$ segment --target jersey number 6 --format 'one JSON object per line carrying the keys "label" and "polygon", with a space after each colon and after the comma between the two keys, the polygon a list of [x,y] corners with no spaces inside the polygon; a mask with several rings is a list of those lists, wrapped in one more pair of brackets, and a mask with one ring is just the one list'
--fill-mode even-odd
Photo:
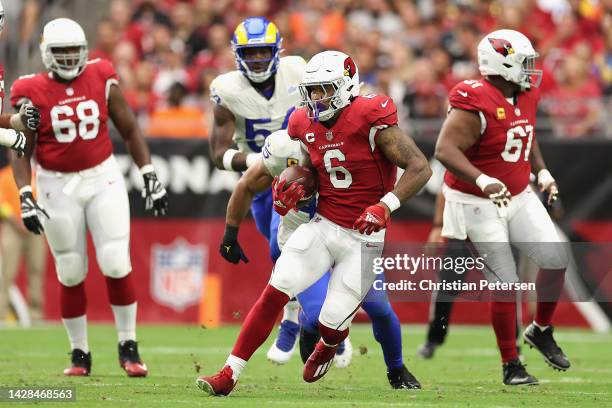
{"label": "jersey number 6", "polygon": [[93,100],[88,100],[80,102],[76,107],[76,110],[67,105],[59,105],[52,108],[50,113],[52,121],[52,126],[56,139],[61,143],[71,143],[77,136],[77,125],[72,118],[75,114],[78,120],[78,136],[85,140],[93,139],[97,137],[100,123],[99,117],[100,113],[98,104]]}
{"label": "jersey number 6", "polygon": [[[346,159],[344,154],[338,149],[333,149],[325,152],[324,157],[324,163],[326,170],[329,174],[332,185],[336,188],[347,189],[352,183],[352,176],[350,172],[344,167],[340,166],[332,166],[331,160],[336,159],[341,162],[344,162]],[[343,174],[343,177],[339,179],[338,176],[339,172]]]}

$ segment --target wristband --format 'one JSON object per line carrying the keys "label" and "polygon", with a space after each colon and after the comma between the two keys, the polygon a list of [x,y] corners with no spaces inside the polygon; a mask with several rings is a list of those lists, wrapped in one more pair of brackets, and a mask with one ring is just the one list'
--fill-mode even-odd
{"label": "wristband", "polygon": [[239,227],[237,226],[233,226],[226,224],[225,229],[223,240],[225,242],[233,242],[237,241],[237,237],[239,229]]}
{"label": "wristband", "polygon": [[555,181],[548,169],[543,169],[538,172],[537,180],[539,185],[541,185],[545,188],[547,188],[551,183],[555,182]]}
{"label": "wristband", "polygon": [[18,113],[16,113],[10,116],[10,123],[11,127],[15,130],[22,131],[26,131],[27,129],[25,125],[23,123],[21,119],[21,115]]}
{"label": "wristband", "polygon": [[153,173],[155,172],[154,168],[152,164],[145,164],[147,165],[143,165],[140,169],[140,172],[142,176],[149,173]]}
{"label": "wristband", "polygon": [[380,201],[386,204],[390,211],[391,212],[395,211],[397,209],[401,206],[401,203],[397,196],[392,192],[388,192],[385,196],[382,197]]}
{"label": "wristband", "polygon": [[258,153],[251,153],[246,155],[246,164],[247,168],[249,168],[257,162],[260,156],[260,154]]}
{"label": "wristband", "polygon": [[21,195],[28,192],[31,193],[32,193],[32,189],[31,185],[25,185],[19,190],[19,194]]}
{"label": "wristband", "polygon": [[0,144],[9,147],[13,146],[17,140],[17,133],[14,129],[10,129],[0,128]]}
{"label": "wristband", "polygon": [[488,185],[493,184],[502,184],[498,179],[494,178],[491,177],[483,173],[476,178],[475,182],[478,187],[484,192],[484,190]]}
{"label": "wristband", "polygon": [[224,153],[222,161],[223,167],[225,170],[232,171],[234,170],[232,166],[232,160],[234,156],[238,153],[238,150],[234,149],[229,149]]}

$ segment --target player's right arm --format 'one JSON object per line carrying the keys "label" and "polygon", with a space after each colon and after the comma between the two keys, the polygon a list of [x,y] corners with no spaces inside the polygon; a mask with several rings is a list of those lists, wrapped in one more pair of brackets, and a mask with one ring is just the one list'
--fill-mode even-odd
{"label": "player's right arm", "polygon": [[229,262],[237,264],[242,260],[246,263],[248,260],[238,242],[238,236],[239,226],[247,214],[254,196],[258,193],[264,191],[271,186],[273,178],[264,164],[263,159],[261,157],[246,171],[237,184],[229,200],[227,209],[225,233],[220,248],[221,256]]}
{"label": "player's right arm", "polygon": [[451,108],[439,134],[435,149],[435,157],[451,172],[465,181],[475,184],[499,207],[506,206],[511,196],[503,182],[485,174],[473,165],[466,156],[464,152],[476,143],[481,136],[482,124],[478,108],[472,98],[473,89],[469,87],[463,87],[459,85],[451,91],[450,100]]}
{"label": "player's right arm", "polygon": [[36,201],[33,195],[31,184],[31,177],[32,173],[31,162],[31,158],[34,150],[35,140],[34,132],[27,131],[23,133],[26,141],[24,153],[21,157],[16,151],[9,151],[9,159],[12,169],[15,182],[19,190],[21,207],[21,214],[22,220],[26,229],[35,234],[41,234],[44,230],[40,219],[40,215],[49,216],[45,210]]}

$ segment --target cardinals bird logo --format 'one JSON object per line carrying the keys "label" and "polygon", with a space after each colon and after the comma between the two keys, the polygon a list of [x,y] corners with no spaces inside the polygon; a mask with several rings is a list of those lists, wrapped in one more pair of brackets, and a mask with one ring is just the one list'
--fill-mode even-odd
{"label": "cardinals bird logo", "polygon": [[344,76],[348,76],[348,77],[352,78],[356,72],[356,68],[352,58],[348,57],[347,57],[344,62],[344,73],[343,71]]}
{"label": "cardinals bird logo", "polygon": [[510,42],[504,39],[488,38],[490,39],[488,39],[494,50],[505,57],[511,54],[514,54],[515,52]]}

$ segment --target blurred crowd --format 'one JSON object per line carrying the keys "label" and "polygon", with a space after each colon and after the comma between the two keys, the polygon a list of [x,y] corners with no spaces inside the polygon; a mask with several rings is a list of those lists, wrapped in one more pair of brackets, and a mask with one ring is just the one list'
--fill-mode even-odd
{"label": "blurred crowd", "polygon": [[[476,46],[484,34],[498,28],[517,29],[528,36],[541,56],[539,62],[545,73],[542,85],[543,97],[539,127],[558,137],[574,138],[594,136],[612,137],[609,114],[612,110],[612,0],[290,0],[95,0],[82,3],[102,4],[102,8],[88,13],[89,24],[90,58],[107,58],[115,64],[130,104],[149,136],[206,137],[212,121],[208,85],[216,75],[236,68],[229,43],[233,30],[240,21],[249,16],[264,15],[277,24],[283,37],[284,55],[300,55],[307,58],[324,49],[339,49],[354,57],[368,91],[379,91],[392,95],[398,106],[402,125],[418,136],[434,136],[447,109],[447,91],[460,80],[477,78]],[[22,28],[40,29],[31,21],[43,13],[34,9],[49,7],[53,0],[23,0]]]}

